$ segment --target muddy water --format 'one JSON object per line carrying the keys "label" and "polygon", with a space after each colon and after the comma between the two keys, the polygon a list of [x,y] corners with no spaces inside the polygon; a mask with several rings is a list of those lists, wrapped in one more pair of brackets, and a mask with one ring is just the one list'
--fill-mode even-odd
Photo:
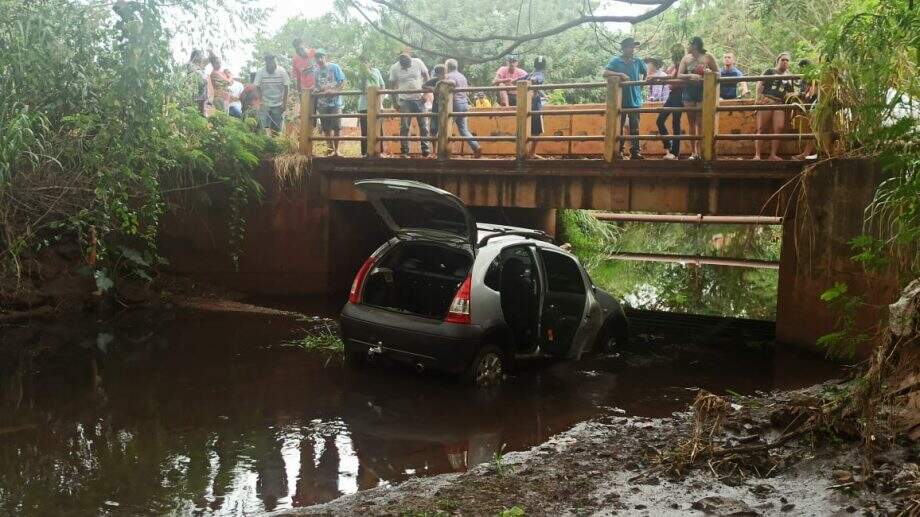
{"label": "muddy water", "polygon": [[[835,374],[832,366],[792,353],[736,348],[729,353],[689,354],[666,362],[644,356],[628,361],[623,357],[583,362],[527,365],[498,390],[482,391],[463,387],[450,380],[391,368],[350,369],[327,357],[280,345],[297,333],[298,323],[281,317],[197,313],[165,320],[159,317],[99,328],[91,323],[42,336],[42,341],[55,341],[55,350],[1,369],[3,398],[0,402],[0,514],[170,514],[239,515],[324,502],[338,496],[414,476],[462,470],[473,464],[490,461],[498,451],[528,448],[582,420],[607,411],[660,417],[685,407],[697,388],[745,393],[806,385]],[[658,341],[650,345],[662,350],[668,346]]]}

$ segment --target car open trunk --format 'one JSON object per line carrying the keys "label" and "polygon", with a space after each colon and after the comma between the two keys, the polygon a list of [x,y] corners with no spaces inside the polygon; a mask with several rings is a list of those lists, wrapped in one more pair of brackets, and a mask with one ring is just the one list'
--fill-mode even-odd
{"label": "car open trunk", "polygon": [[469,273],[473,258],[469,252],[462,248],[433,242],[404,241],[397,244],[380,258],[365,282],[361,299],[362,303],[400,312],[438,319],[444,318],[459,287]]}

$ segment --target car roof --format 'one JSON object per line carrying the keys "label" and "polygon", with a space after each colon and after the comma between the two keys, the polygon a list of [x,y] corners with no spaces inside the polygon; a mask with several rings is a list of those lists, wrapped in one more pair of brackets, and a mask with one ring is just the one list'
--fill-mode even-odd
{"label": "car roof", "polygon": [[477,223],[478,236],[478,242],[482,242],[486,238],[485,244],[480,246],[480,249],[487,248],[500,248],[523,242],[529,242],[541,247],[567,254],[569,254],[553,242],[551,237],[544,232],[528,228],[504,225]]}

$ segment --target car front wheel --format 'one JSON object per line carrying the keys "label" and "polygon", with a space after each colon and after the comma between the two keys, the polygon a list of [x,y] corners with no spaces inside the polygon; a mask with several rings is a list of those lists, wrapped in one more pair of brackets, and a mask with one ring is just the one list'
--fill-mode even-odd
{"label": "car front wheel", "polygon": [[502,352],[496,345],[484,345],[478,352],[464,375],[464,379],[468,382],[478,385],[490,384],[498,382],[504,377],[504,361]]}

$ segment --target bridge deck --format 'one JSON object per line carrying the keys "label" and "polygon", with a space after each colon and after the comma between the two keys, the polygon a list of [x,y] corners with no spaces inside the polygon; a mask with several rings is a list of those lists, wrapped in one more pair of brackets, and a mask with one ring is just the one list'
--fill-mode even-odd
{"label": "bridge deck", "polygon": [[513,159],[460,159],[442,160],[410,158],[317,158],[312,160],[311,173],[323,177],[323,196],[334,201],[364,201],[363,195],[352,187],[355,180],[367,178],[392,178],[413,179],[434,185],[457,194],[469,205],[533,208],[572,208],[671,213],[702,213],[732,215],[753,215],[777,213],[785,198],[785,192],[775,195],[784,185],[803,170],[803,161],[759,161],[727,159],[709,161],[663,160],[617,161],[612,163],[594,159],[517,160]]}

